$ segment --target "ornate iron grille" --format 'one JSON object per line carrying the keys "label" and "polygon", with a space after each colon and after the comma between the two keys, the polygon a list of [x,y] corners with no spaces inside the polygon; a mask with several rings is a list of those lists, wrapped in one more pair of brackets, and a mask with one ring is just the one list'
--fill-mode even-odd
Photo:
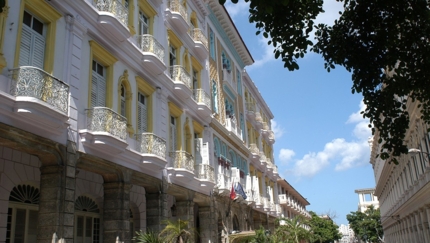
{"label": "ornate iron grille", "polygon": [[211,181],[211,182],[215,182],[214,168],[211,166],[207,164],[197,164],[199,165],[195,165],[195,167],[196,173],[199,179],[205,179]]}
{"label": "ornate iron grille", "polygon": [[209,95],[202,89],[195,89],[193,92],[193,96],[194,100],[198,103],[204,103],[209,109],[211,104],[211,99]]}
{"label": "ornate iron grille", "polygon": [[205,47],[208,51],[208,42],[207,37],[203,34],[202,30],[198,28],[193,28],[195,29],[190,30],[190,35],[195,42],[201,42]]}
{"label": "ornate iron grille", "polygon": [[138,44],[138,46],[141,50],[143,52],[150,52],[154,54],[164,63],[165,50],[163,46],[151,35],[147,34],[143,35],[136,36],[136,40]]}
{"label": "ornate iron grille", "polygon": [[169,156],[173,158],[173,167],[176,168],[181,168],[194,172],[194,159],[192,155],[185,151],[177,151],[173,152],[170,152]]}
{"label": "ornate iron grille", "polygon": [[54,107],[66,115],[68,111],[68,106],[69,86],[62,81],[56,78],[39,68],[27,66],[23,66],[21,67],[9,70],[10,72],[11,81],[10,94],[14,96],[26,96],[36,98],[45,102]]}
{"label": "ornate iron grille", "polygon": [[94,0],[93,3],[97,9],[99,11],[103,11],[112,13],[120,22],[126,26],[127,26],[128,18],[128,9],[118,0]]}
{"label": "ornate iron grille", "polygon": [[191,89],[191,78],[189,74],[184,67],[183,67],[179,65],[173,65],[175,66],[171,67],[171,73],[173,81],[178,81],[184,83],[187,87]]}
{"label": "ornate iron grille", "polygon": [[170,10],[174,12],[178,12],[188,23],[188,16],[186,8],[181,4],[179,0],[171,0],[170,3]]}
{"label": "ornate iron grille", "polygon": [[153,154],[163,158],[166,159],[166,141],[163,139],[151,133],[141,133],[143,134],[138,134],[136,135],[137,145],[137,151],[141,153],[144,153]]}
{"label": "ornate iron grille", "polygon": [[91,109],[87,109],[87,128],[94,132],[106,132],[120,139],[125,140],[127,135],[127,119],[115,112],[109,108],[103,107],[95,107]]}

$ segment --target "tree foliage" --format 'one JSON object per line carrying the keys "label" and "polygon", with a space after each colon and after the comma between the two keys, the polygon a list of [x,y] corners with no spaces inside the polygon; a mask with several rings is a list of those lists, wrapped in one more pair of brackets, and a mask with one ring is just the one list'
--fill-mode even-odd
{"label": "tree foliage", "polygon": [[[421,117],[426,123],[430,123],[430,86],[428,82],[430,78],[429,59],[430,49],[429,39],[430,33],[430,13],[429,0],[335,0],[343,2],[344,10],[332,26],[314,23],[316,16],[323,12],[322,6],[323,0],[281,0],[277,1],[257,0],[243,0],[250,3],[249,22],[254,23],[260,34],[269,39],[268,44],[275,47],[274,54],[275,58],[281,57],[285,67],[292,71],[298,69],[297,59],[303,57],[308,50],[321,54],[325,61],[325,68],[329,71],[337,65],[342,66],[352,73],[352,93],[361,93],[366,107],[362,114],[364,118],[369,118],[373,134],[378,130],[379,134],[378,142],[382,144],[380,155],[382,159],[392,158],[397,163],[395,157],[408,152],[407,146],[403,143],[410,119],[407,109],[408,96],[412,101],[418,101],[421,105]],[[315,30],[315,40],[310,40],[308,34]],[[239,0],[230,0],[235,4]],[[227,0],[219,0],[222,4]]]}
{"label": "tree foliage", "polygon": [[373,206],[369,206],[364,213],[359,211],[353,212],[347,215],[347,219],[349,223],[352,230],[353,230],[356,237],[366,242],[383,242],[383,231],[381,223],[380,212],[379,208],[375,209]]}
{"label": "tree foliage", "polygon": [[180,243],[193,242],[195,233],[196,233],[195,229],[191,228],[188,227],[188,221],[179,219],[176,221],[172,221],[168,220],[164,221],[166,224],[165,228],[160,232],[159,237],[164,241],[162,242],[173,243]]}
{"label": "tree foliage", "polygon": [[340,233],[339,234],[338,226],[330,219],[328,219],[322,218],[315,213],[311,211],[310,214],[311,214],[311,218],[309,222],[309,226],[311,227],[311,242],[326,243],[334,242],[338,240],[342,237]]}

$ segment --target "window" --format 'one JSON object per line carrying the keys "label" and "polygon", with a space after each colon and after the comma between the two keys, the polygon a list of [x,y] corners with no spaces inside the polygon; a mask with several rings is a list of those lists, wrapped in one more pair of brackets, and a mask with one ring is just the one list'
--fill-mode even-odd
{"label": "window", "polygon": [[169,146],[170,152],[174,152],[178,150],[182,150],[182,147],[181,140],[182,142],[181,135],[180,116],[182,115],[182,111],[174,104],[172,102],[168,102],[170,115],[169,118]]}
{"label": "window", "polygon": [[138,22],[139,26],[138,33],[140,35],[149,34],[153,35],[153,27],[154,19],[157,14],[156,10],[155,10],[147,0],[138,0],[139,12],[139,17]]}
{"label": "window", "polygon": [[212,109],[214,113],[218,113],[218,95],[217,84],[215,80],[212,80]]}
{"label": "window", "polygon": [[88,197],[84,196],[79,196],[75,202],[75,219],[74,236],[75,234],[74,241],[76,243],[100,243],[100,220],[99,209],[97,205],[93,200]]}
{"label": "window", "polygon": [[213,30],[209,28],[210,45],[210,57],[214,60],[216,60],[216,56],[215,52],[216,54],[215,45],[215,36]]}
{"label": "window", "polygon": [[141,35],[149,34],[149,21],[147,16],[141,11],[139,11],[139,28],[138,32],[140,36]]}
{"label": "window", "polygon": [[92,79],[91,100],[91,107],[105,107],[106,105],[106,74],[105,72],[106,68],[95,60],[93,60],[92,69]]}
{"label": "window", "polygon": [[177,61],[176,55],[177,51],[175,47],[174,46],[170,46],[169,49],[169,63],[170,67],[174,67],[172,66],[176,65]]}
{"label": "window", "polygon": [[153,94],[155,90],[152,86],[143,79],[138,76],[136,78],[138,88],[137,101],[137,133],[139,134],[147,132],[151,132],[153,128],[152,117],[152,104]]}
{"label": "window", "polygon": [[5,243],[13,242],[32,243],[37,241],[37,233],[38,211],[38,207],[40,196],[40,191],[36,188],[29,185],[18,185],[12,189],[9,198],[9,205],[7,217],[6,239]]}
{"label": "window", "polygon": [[172,75],[173,73],[173,66],[178,65],[180,65],[180,59],[179,61],[180,54],[179,52],[182,45],[182,43],[178,37],[176,36],[172,30],[168,30],[169,48],[169,61],[170,71]]}
{"label": "window", "polygon": [[89,41],[90,49],[90,55],[92,60],[90,70],[90,75],[89,79],[93,81],[89,83],[89,107],[93,107],[100,106],[112,108],[113,102],[112,98],[113,94],[112,86],[113,80],[113,66],[117,59],[95,41]]}
{"label": "window", "polygon": [[45,48],[45,36],[44,24],[39,20],[26,11],[24,11],[23,25],[22,30],[21,36],[20,51],[19,66],[33,66],[38,68],[43,69]]}
{"label": "window", "polygon": [[138,93],[138,127],[138,134],[143,133],[148,131],[148,115],[146,103],[146,97],[143,93],[139,92]]}
{"label": "window", "polygon": [[126,117],[126,92],[125,88],[123,84],[121,84],[120,95],[120,109],[121,113],[120,114],[125,117]]}
{"label": "window", "polygon": [[236,72],[237,86],[237,91],[240,96],[242,93],[242,86],[241,77],[241,73],[238,68],[237,70],[236,68]]}
{"label": "window", "polygon": [[53,73],[56,29],[56,22],[62,15],[44,1],[27,0],[25,1],[20,1],[22,12],[20,12],[18,28],[17,42],[14,61],[14,66],[21,66],[28,65],[37,67],[42,69],[49,73]]}
{"label": "window", "polygon": [[173,152],[177,150],[178,150],[177,145],[177,130],[176,126],[177,122],[176,121],[176,117],[172,116],[170,116],[170,132],[169,130],[170,138],[170,151]]}

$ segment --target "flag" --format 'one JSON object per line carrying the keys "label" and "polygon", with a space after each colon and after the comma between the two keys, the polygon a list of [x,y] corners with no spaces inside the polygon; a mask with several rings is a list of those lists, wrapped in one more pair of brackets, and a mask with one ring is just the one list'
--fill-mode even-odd
{"label": "flag", "polygon": [[232,185],[230,195],[230,199],[233,200],[236,198],[236,193],[234,187],[234,183],[232,183]]}
{"label": "flag", "polygon": [[241,184],[240,183],[236,183],[235,192],[240,195],[241,195],[243,199],[247,199],[247,197],[245,193]]}

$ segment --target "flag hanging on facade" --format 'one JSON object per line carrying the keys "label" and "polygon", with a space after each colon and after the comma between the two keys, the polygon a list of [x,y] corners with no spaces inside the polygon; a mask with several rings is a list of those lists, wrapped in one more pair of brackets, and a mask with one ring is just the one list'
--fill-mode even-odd
{"label": "flag hanging on facade", "polygon": [[230,199],[233,200],[236,198],[236,194],[234,186],[234,183],[232,183],[232,185],[230,195]]}
{"label": "flag hanging on facade", "polygon": [[236,183],[235,190],[235,192],[241,196],[242,196],[243,199],[247,199],[246,193],[245,193],[241,184],[240,183]]}

